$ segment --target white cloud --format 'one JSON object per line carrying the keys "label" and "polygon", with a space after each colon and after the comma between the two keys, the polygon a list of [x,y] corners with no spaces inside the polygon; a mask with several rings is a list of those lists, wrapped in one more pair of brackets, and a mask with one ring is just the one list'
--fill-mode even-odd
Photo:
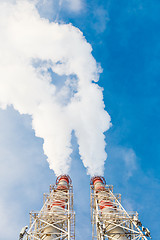
{"label": "white cloud", "polygon": [[[0,62],[0,106],[4,109],[7,105],[11,105],[22,114],[29,114],[32,118],[32,125],[37,136],[44,139],[44,153],[47,155],[50,168],[54,170],[57,175],[68,172],[71,160],[70,155],[72,151],[71,140],[71,132],[74,130],[78,140],[80,154],[84,164],[90,174],[103,174],[104,162],[106,158],[105,148],[104,133],[110,126],[110,117],[104,109],[102,89],[96,84],[92,82],[98,82],[100,70],[91,54],[92,48],[86,41],[81,31],[70,24],[60,25],[41,18],[34,4],[25,0],[20,0],[15,5],[4,2],[0,4],[0,28],[1,32],[0,47],[1,51]],[[55,75],[63,77],[64,84],[59,89],[54,82],[53,71]]]}

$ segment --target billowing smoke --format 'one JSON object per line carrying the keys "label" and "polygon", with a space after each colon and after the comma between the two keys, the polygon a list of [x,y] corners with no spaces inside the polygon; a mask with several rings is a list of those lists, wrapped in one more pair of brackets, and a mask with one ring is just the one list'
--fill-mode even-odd
{"label": "billowing smoke", "polygon": [[50,168],[53,169],[56,175],[68,173],[71,161],[70,156],[72,151],[71,140],[72,133],[74,130],[79,146],[79,152],[84,165],[87,169],[89,174],[103,174],[104,163],[107,156],[105,150],[104,132],[110,127],[110,117],[104,109],[102,89],[96,83],[99,78],[100,68],[91,54],[92,50],[91,46],[86,41],[81,31],[70,24],[58,24],[41,18],[34,4],[25,0],[20,0],[15,4],[8,3],[5,1],[1,1],[0,6],[0,30],[1,34],[0,41],[0,107],[4,109],[11,104],[21,114],[29,114],[32,119],[32,126],[35,131],[36,136],[44,139],[44,153],[47,155]]}

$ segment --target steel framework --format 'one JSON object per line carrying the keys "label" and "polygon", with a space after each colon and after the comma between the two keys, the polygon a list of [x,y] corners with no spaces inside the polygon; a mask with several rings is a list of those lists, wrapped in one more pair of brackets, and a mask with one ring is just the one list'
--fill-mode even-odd
{"label": "steel framework", "polygon": [[44,204],[42,208],[39,212],[30,212],[30,227],[24,239],[31,240],[49,240],[53,239],[62,240],[68,239],[69,240],[74,240],[75,238],[75,214],[73,210],[73,189],[72,184],[69,184],[69,188],[67,189],[58,189],[57,185],[51,185],[50,188],[50,193],[48,194],[44,194]]}
{"label": "steel framework", "polygon": [[[138,212],[132,212],[128,213],[121,205],[121,195],[113,193],[113,185],[105,185],[103,182],[103,187],[97,191],[94,187],[93,183],[91,183],[90,193],[91,195],[91,210],[92,232],[92,240],[106,240],[104,239],[113,240],[123,240],[127,239],[132,240],[147,240],[150,235],[149,230],[143,227],[138,219]],[[146,233],[142,232],[146,229]],[[105,206],[102,204],[105,203]]]}

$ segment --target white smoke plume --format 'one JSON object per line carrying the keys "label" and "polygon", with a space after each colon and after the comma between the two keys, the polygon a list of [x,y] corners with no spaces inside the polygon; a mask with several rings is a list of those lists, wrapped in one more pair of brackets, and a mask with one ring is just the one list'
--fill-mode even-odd
{"label": "white smoke plume", "polygon": [[47,155],[50,168],[53,169],[56,175],[68,173],[71,161],[70,156],[72,150],[71,141],[72,131],[74,131],[79,145],[79,152],[84,165],[87,169],[90,175],[98,174],[103,175],[104,163],[107,156],[105,150],[105,140],[104,132],[110,128],[110,117],[104,108],[102,89],[96,83],[99,78],[99,74],[101,70],[97,65],[95,60],[91,54],[92,50],[91,45],[87,43],[81,31],[70,24],[60,24],[41,18],[36,8],[34,3],[26,0],[20,0],[15,3],[11,3],[4,1],[0,1],[0,31],[1,35],[0,40],[0,107],[4,109],[11,104],[21,114],[29,114],[32,118],[32,126],[35,131],[36,136],[44,139],[44,153]]}

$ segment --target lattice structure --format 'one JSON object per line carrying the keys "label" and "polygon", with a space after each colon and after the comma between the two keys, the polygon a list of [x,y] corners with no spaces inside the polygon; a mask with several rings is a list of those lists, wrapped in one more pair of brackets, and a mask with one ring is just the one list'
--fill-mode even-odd
{"label": "lattice structure", "polygon": [[104,239],[113,240],[118,240],[116,239],[123,240],[146,240],[150,237],[150,233],[148,229],[143,227],[141,223],[138,219],[138,212],[133,212],[127,213],[121,204],[121,194],[113,194],[113,186],[109,185],[105,185],[105,180],[100,177],[94,177],[91,181],[91,201],[92,235],[92,240],[106,240]]}
{"label": "lattice structure", "polygon": [[30,240],[37,240],[35,239],[44,240],[53,240],[51,239],[64,240],[66,239],[71,240],[75,240],[75,214],[73,210],[73,190],[71,182],[72,181],[66,180],[69,177],[62,175],[58,180],[58,184],[50,186],[50,194],[44,194],[44,204],[42,208],[39,212],[30,212],[30,227],[25,238],[25,239]]}

